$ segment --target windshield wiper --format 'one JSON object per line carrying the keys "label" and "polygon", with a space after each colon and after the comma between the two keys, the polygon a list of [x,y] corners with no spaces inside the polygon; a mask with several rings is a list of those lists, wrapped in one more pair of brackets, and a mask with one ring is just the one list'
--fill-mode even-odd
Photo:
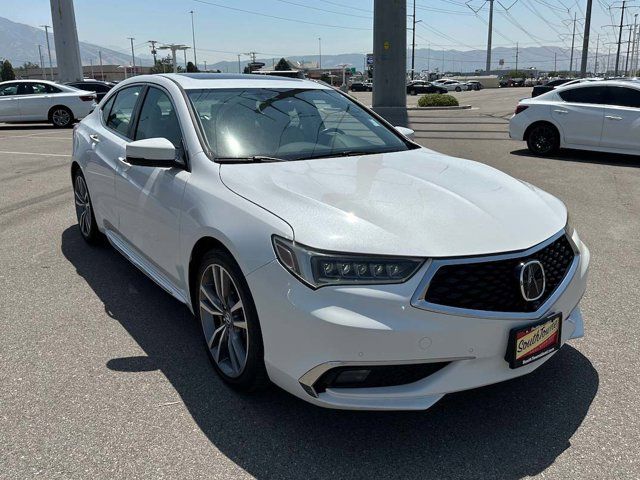
{"label": "windshield wiper", "polygon": [[263,163],[280,162],[284,162],[289,161],[282,158],[266,156],[258,155],[253,156],[245,157],[216,157],[215,161],[222,163]]}
{"label": "windshield wiper", "polygon": [[323,158],[334,157],[344,157],[353,156],[370,155],[382,153],[389,153],[386,151],[358,151],[354,150],[352,151],[346,150],[348,151],[341,151],[321,154],[297,158],[296,160],[303,160]]}

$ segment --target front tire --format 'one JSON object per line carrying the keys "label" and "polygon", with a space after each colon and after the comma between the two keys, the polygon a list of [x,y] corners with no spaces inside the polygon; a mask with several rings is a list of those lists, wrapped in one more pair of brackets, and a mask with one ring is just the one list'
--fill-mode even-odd
{"label": "front tire", "polygon": [[73,176],[73,185],[76,213],[80,232],[84,240],[88,243],[94,245],[100,242],[100,233],[97,226],[90,196],[85,178],[79,168]]}
{"label": "front tire", "polygon": [[70,127],[73,123],[74,119],[73,114],[70,109],[64,106],[57,106],[52,109],[50,113],[49,118],[54,127],[59,128],[66,128]]}
{"label": "front tire", "polygon": [[264,350],[261,331],[257,313],[248,285],[238,265],[227,252],[220,250],[212,250],[206,254],[202,260],[198,274],[197,293],[194,297],[198,299],[194,309],[201,324],[206,351],[214,368],[223,381],[238,390],[247,393],[266,387],[269,383],[264,363]]}
{"label": "front tire", "polygon": [[460,92],[462,91],[461,88],[462,87],[456,87],[455,90],[456,92]]}
{"label": "front tire", "polygon": [[527,144],[528,148],[533,154],[541,156],[553,154],[559,149],[560,143],[560,136],[558,130],[553,125],[546,123],[541,123],[532,127],[527,136]]}

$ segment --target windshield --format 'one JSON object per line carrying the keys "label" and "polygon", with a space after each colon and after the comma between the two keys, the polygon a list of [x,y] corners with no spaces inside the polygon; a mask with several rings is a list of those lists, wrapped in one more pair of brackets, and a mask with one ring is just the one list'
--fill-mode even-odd
{"label": "windshield", "polygon": [[355,154],[366,154],[405,150],[409,148],[404,141],[355,103],[335,91],[326,89],[284,89],[248,88],[244,89],[221,89],[191,90],[187,92],[199,118],[204,133],[211,149],[217,158],[228,158],[275,157],[287,160],[293,160]]}

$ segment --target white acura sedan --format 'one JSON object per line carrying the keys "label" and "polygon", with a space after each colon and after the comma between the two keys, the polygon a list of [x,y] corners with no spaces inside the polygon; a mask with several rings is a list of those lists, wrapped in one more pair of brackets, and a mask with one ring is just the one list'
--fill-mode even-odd
{"label": "white acura sedan", "polygon": [[510,120],[510,138],[526,142],[530,151],[537,155],[551,155],[560,148],[566,148],[636,155],[640,155],[640,81],[596,81],[589,79],[580,82],[564,85],[537,97],[521,100]]}
{"label": "white acura sedan", "polygon": [[483,164],[439,154],[413,143],[409,129],[397,128],[340,92],[314,81],[247,75],[173,74],[134,77],[117,85],[74,131],[72,175],[80,233],[90,243],[104,236],[120,252],[170,294],[188,306],[201,324],[204,343],[215,370],[226,383],[248,392],[273,382],[300,398],[320,406],[348,409],[426,409],[447,393],[495,383],[530,373],[549,359],[567,340],[583,336],[583,321],[578,305],[586,286],[589,252],[569,223],[567,210],[560,199]]}
{"label": "white acura sedan", "polygon": [[59,128],[70,127],[75,120],[80,120],[89,114],[96,106],[96,96],[94,92],[86,91],[44,80],[17,80],[0,83],[0,122],[48,122]]}

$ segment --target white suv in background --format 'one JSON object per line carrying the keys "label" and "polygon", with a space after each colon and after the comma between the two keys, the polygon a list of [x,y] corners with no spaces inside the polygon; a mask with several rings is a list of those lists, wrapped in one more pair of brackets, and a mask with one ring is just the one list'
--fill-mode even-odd
{"label": "white suv in background", "polygon": [[0,83],[0,122],[48,122],[57,127],[70,127],[75,120],[79,120],[87,116],[95,108],[96,93],[86,91],[44,80],[14,80]]}
{"label": "white suv in background", "polygon": [[510,135],[512,139],[526,141],[530,152],[539,155],[551,155],[560,148],[567,148],[636,155],[640,155],[640,81],[589,81],[560,87],[534,98],[525,99],[520,101],[510,121]]}

